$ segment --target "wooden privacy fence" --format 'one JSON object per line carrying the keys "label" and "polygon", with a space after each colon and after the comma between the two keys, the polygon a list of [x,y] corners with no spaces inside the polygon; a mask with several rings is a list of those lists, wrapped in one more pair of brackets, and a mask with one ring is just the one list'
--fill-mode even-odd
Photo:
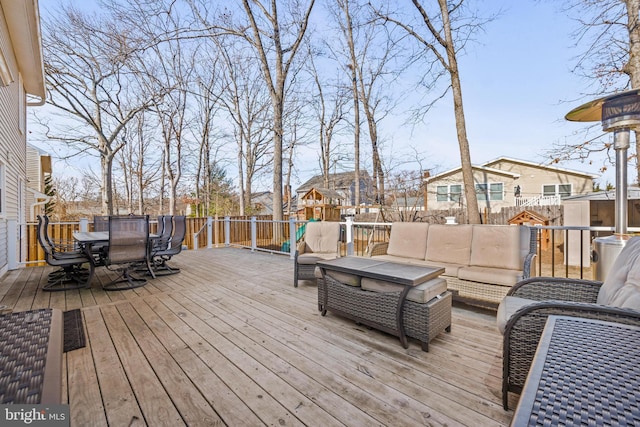
{"label": "wooden privacy fence", "polygon": [[[21,260],[32,266],[44,265],[44,252],[37,240],[37,223],[27,223],[20,230],[22,240],[26,239],[26,254],[21,254]],[[230,226],[231,242],[251,242],[251,217],[231,217]],[[50,223],[48,230],[50,237],[56,242],[73,242],[73,233],[80,230],[80,224],[76,222],[60,222],[58,223]],[[190,249],[195,249],[194,235],[206,229],[207,217],[186,217],[186,232],[183,245]],[[258,240],[267,242],[273,238],[273,223],[270,216],[258,216],[256,223],[256,229]],[[218,220],[212,222],[213,229],[211,246],[225,244],[225,225],[222,217]],[[150,217],[150,233],[157,233],[157,222],[155,217]],[[207,248],[208,244],[205,231],[205,237],[197,239],[198,248]],[[284,239],[288,239],[288,227],[282,227],[286,235]],[[88,231],[93,231],[93,223],[89,220]]]}

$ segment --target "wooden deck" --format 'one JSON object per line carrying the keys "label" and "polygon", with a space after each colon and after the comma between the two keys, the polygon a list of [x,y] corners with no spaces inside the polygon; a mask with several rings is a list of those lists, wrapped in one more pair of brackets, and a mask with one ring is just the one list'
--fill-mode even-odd
{"label": "wooden deck", "polygon": [[103,292],[99,284],[114,274],[100,267],[91,290],[50,293],[40,291],[51,267],[38,267],[9,272],[0,283],[0,303],[17,311],[50,306],[64,310],[82,308],[88,346],[64,354],[64,401],[70,404],[72,426],[119,426],[296,425],[323,426],[508,425],[514,412],[503,410],[501,403],[501,337],[496,328],[494,314],[454,305],[452,332],[432,340],[429,353],[421,352],[419,343],[410,339],[409,349],[402,349],[397,338],[358,325],[330,313],[322,318],[317,309],[317,290],[313,282],[301,282],[300,288],[293,288],[293,261],[285,256],[226,248],[182,252],[171,264],[183,269],[179,274],[151,280],[145,287],[129,291]]}

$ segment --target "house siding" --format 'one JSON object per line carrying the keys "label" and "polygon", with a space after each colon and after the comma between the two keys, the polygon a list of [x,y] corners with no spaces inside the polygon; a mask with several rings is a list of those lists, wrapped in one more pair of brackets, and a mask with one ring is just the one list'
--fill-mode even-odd
{"label": "house siding", "polygon": [[18,212],[25,213],[24,194],[22,194],[23,201],[18,199],[20,181],[26,182],[26,134],[20,130],[20,120],[26,120],[26,112],[19,107],[26,104],[24,98],[21,103],[19,97],[25,97],[14,53],[12,47],[4,15],[0,13],[0,47],[13,77],[13,82],[6,86],[0,85],[0,160],[5,166],[5,186],[4,211],[0,217],[0,275],[7,271],[8,265],[8,253],[9,247],[7,239],[8,229],[7,221],[12,219],[22,223],[25,218],[18,218]]}
{"label": "house siding", "polygon": [[[460,171],[433,182],[429,184],[427,208],[440,210],[445,209],[462,208],[464,205],[464,190],[462,172]],[[515,205],[515,198],[513,192],[516,180],[512,176],[499,174],[495,174],[474,170],[474,180],[475,184],[480,184],[501,183],[503,187],[502,196],[502,200],[484,200],[478,199],[478,206],[482,209],[486,208],[491,212],[497,212],[504,207]],[[437,201],[437,187],[444,185],[460,185],[462,190],[460,202],[450,201]]]}
{"label": "house siding", "polygon": [[572,188],[572,195],[577,195],[586,194],[593,191],[593,179],[590,177],[581,176],[577,174],[554,169],[542,168],[520,163],[503,161],[498,163],[485,165],[488,167],[521,175],[516,184],[521,187],[521,193],[522,197],[533,197],[542,195],[543,185],[562,184],[571,184]]}
{"label": "house siding", "polygon": [[[485,209],[489,212],[498,212],[504,207],[516,206],[515,187],[519,187],[521,197],[525,198],[542,196],[544,185],[571,185],[571,195],[581,195],[592,191],[593,185],[593,177],[578,172],[517,162],[509,159],[502,159],[498,161],[485,164],[480,168],[474,168],[474,184],[502,184],[502,200],[485,200],[479,196],[478,205],[481,210]],[[427,182],[427,207],[431,210],[451,209],[464,207],[464,189],[461,168]],[[460,185],[462,189],[460,201],[438,201],[438,186]]]}

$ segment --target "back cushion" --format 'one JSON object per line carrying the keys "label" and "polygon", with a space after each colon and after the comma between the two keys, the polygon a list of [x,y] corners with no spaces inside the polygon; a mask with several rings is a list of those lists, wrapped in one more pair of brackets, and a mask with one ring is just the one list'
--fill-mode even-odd
{"label": "back cushion", "polygon": [[307,246],[315,253],[336,253],[338,249],[338,243],[340,236],[340,224],[337,222],[309,222],[306,226],[305,235],[304,239]]}
{"label": "back cushion", "polygon": [[471,252],[471,258],[470,265],[474,266],[498,268],[514,270],[523,270],[524,259],[529,250],[529,228],[524,226],[506,225],[474,225]]}
{"label": "back cushion", "polygon": [[430,261],[465,265],[469,264],[471,250],[472,226],[468,224],[460,225],[451,225],[433,224],[429,229],[426,252],[426,260]]}
{"label": "back cushion", "polygon": [[626,244],[616,259],[609,271],[604,283],[600,289],[597,300],[598,304],[627,308],[632,308],[640,311],[640,236],[638,237],[632,237]]}
{"label": "back cushion", "polygon": [[391,233],[387,250],[387,254],[407,258],[424,259],[427,243],[427,236],[429,227],[429,223],[401,222],[393,222],[391,229]]}

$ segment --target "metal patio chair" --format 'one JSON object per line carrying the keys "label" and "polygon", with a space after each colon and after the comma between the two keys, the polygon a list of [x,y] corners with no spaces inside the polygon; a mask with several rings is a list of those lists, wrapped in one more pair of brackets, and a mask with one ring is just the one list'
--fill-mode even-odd
{"label": "metal patio chair", "polygon": [[152,272],[149,257],[149,215],[140,216],[130,215],[128,216],[112,216],[109,220],[109,243],[105,263],[108,269],[119,272],[119,277],[103,286],[104,290],[116,290],[131,289],[144,286],[148,280],[142,277],[137,277],[132,274],[140,264],[145,265],[148,271],[155,277]]}
{"label": "metal patio chair", "polygon": [[[180,268],[171,267],[167,262],[175,255],[181,252],[186,232],[186,216],[174,216],[165,222],[169,227],[172,222],[172,231],[169,239],[159,237],[157,244],[155,243],[152,252],[152,268],[154,273],[159,276],[174,274],[180,272]],[[162,235],[167,234],[163,232]]]}
{"label": "metal patio chair", "polygon": [[[62,243],[53,241],[48,234],[48,227],[49,221],[48,216],[38,216],[37,237],[38,241],[44,252],[46,264],[61,268],[49,274],[47,285],[42,286],[44,291],[62,291],[85,288],[89,286],[90,281],[93,275],[94,266],[89,257],[80,249],[75,248],[73,244],[68,242]],[[88,268],[83,267],[84,264],[88,264]]]}

